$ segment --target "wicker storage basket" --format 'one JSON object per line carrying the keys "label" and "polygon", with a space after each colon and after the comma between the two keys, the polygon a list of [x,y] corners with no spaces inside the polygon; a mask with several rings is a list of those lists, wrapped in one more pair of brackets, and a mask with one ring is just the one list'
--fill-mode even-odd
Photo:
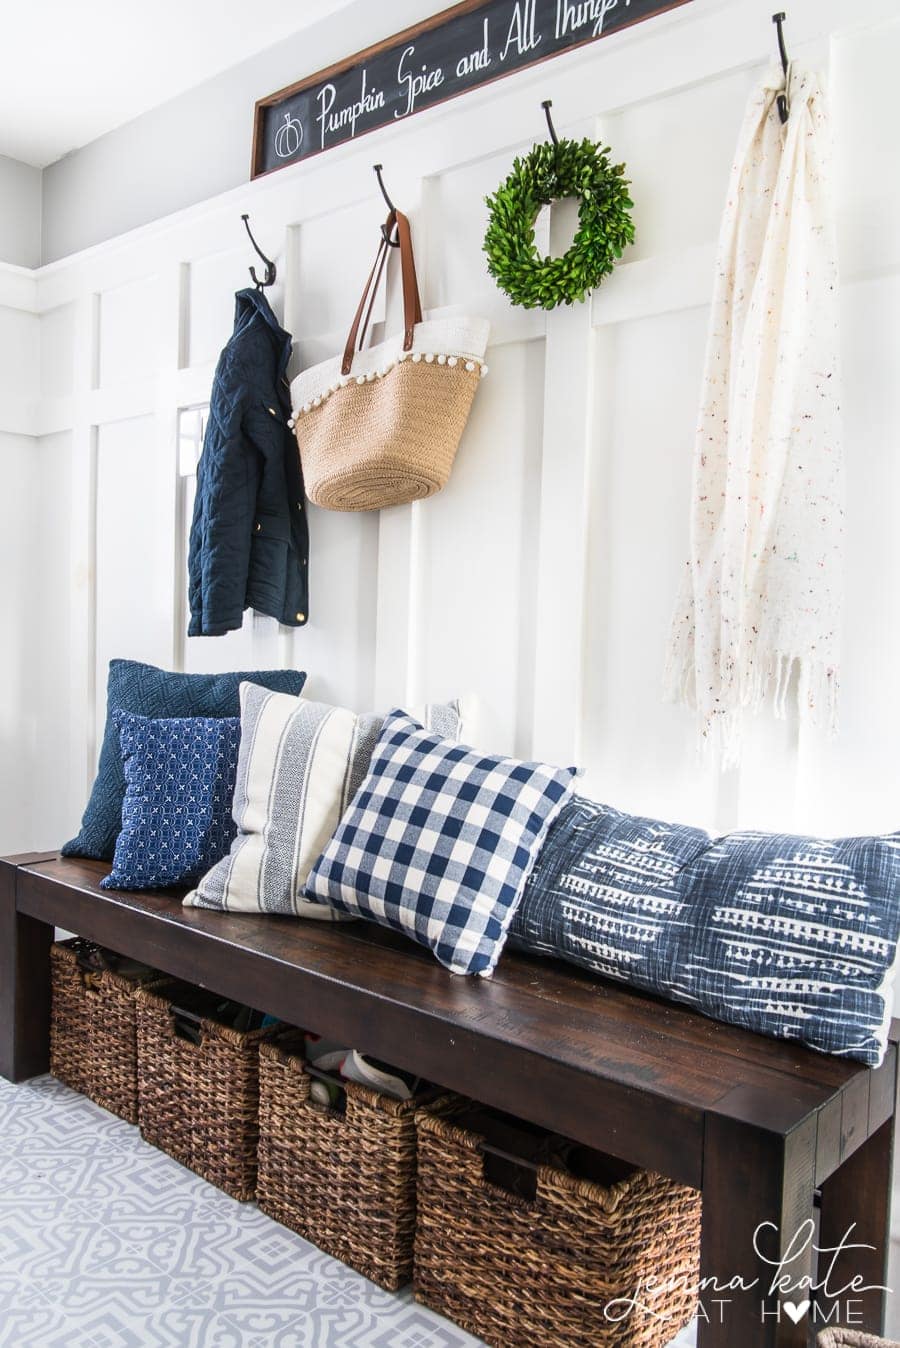
{"label": "wicker storage basket", "polygon": [[[278,1026],[244,1032],[216,1022],[211,1005],[216,999],[185,984],[173,984],[158,992],[144,988],[137,994],[139,1117],[142,1137],[238,1200],[252,1200],[256,1188],[260,1044],[280,1030]],[[192,1008],[186,1017],[183,1008]]]}
{"label": "wicker storage basket", "polygon": [[51,997],[50,1070],[54,1076],[128,1122],[138,1122],[138,1101],[135,994],[139,987],[160,983],[164,976],[80,938],[54,943],[51,949]]}
{"label": "wicker storage basket", "polygon": [[[396,1290],[411,1279],[416,1215],[416,1132],[414,1116],[418,1101],[402,1102],[352,1082],[340,1082],[346,1103],[343,1114],[310,1099],[312,1077],[303,1057],[303,1035],[294,1033],[260,1047],[260,1129],[257,1204],[266,1213],[387,1290]],[[331,1077],[312,1068],[313,1076]]]}
{"label": "wicker storage basket", "polygon": [[821,1332],[817,1338],[817,1348],[900,1348],[897,1340],[890,1340],[862,1332],[840,1327],[832,1327]]}
{"label": "wicker storage basket", "polygon": [[[576,1148],[477,1106],[460,1106],[447,1118],[426,1109],[418,1111],[418,1221],[415,1248],[414,1292],[420,1300],[496,1348],[598,1348],[607,1345],[662,1348],[689,1322],[696,1308],[699,1273],[700,1193],[661,1177]],[[651,1310],[628,1307],[633,1297]]]}

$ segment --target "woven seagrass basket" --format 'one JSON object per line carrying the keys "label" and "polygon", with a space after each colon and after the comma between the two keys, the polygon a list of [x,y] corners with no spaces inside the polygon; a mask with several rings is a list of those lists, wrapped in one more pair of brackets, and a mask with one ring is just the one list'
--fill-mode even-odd
{"label": "woven seagrass basket", "polygon": [[374,380],[350,381],[297,420],[297,435],[307,496],[315,504],[333,511],[365,511],[427,498],[446,486],[481,376],[481,365],[451,357],[452,367],[428,354],[430,359],[402,359]]}
{"label": "woven seagrass basket", "polygon": [[159,984],[165,977],[156,971],[134,963],[81,938],[54,943],[51,949],[51,992],[50,1071],[55,1077],[128,1122],[137,1123],[138,1112],[136,1018],[135,995],[139,987]]}
{"label": "woven seagrass basket", "polygon": [[841,1327],[833,1327],[824,1330],[816,1337],[817,1348],[900,1348],[900,1343],[896,1340],[890,1340],[870,1334]]}
{"label": "woven seagrass basket", "polygon": [[260,1127],[257,1202],[261,1210],[387,1290],[395,1291],[411,1279],[416,1218],[416,1132],[414,1116],[418,1101],[402,1102],[352,1082],[340,1082],[345,1107],[344,1113],[315,1102],[309,1094],[314,1077],[333,1078],[308,1067],[303,1057],[303,1035],[297,1032],[260,1048]]}
{"label": "woven seagrass basket", "polygon": [[242,1202],[255,1197],[257,1164],[260,1044],[284,1027],[277,1026],[245,1032],[217,1022],[212,1014],[193,1014],[187,1019],[182,1008],[198,1006],[198,990],[185,984],[173,984],[162,990],[143,989],[137,994],[138,1045],[139,1123],[144,1138],[208,1181]]}
{"label": "woven seagrass basket", "polygon": [[[691,1319],[696,1307],[699,1273],[700,1193],[669,1180],[578,1149],[479,1106],[459,1106],[450,1117],[439,1117],[426,1108],[418,1112],[418,1221],[415,1248],[414,1296],[495,1348],[625,1348],[664,1348]],[[591,1171],[592,1179],[571,1171]]]}

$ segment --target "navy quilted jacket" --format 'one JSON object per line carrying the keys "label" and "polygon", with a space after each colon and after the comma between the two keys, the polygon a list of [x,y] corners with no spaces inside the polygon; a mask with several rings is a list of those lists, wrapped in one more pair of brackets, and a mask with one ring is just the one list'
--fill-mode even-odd
{"label": "navy quilted jacket", "polygon": [[288,426],[290,403],[286,372],[292,344],[290,335],[281,328],[263,292],[248,288],[236,293],[234,332],[219,359],[213,384],[208,421],[197,476],[197,487],[189,549],[189,635],[218,635],[241,627],[245,608],[252,608],[289,626],[305,625],[308,615],[308,536],[302,476],[296,442]]}

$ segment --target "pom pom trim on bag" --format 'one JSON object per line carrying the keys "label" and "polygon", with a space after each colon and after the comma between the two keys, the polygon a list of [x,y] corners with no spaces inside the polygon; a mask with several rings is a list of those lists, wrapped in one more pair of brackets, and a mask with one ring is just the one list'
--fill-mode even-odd
{"label": "pom pom trim on bag", "polygon": [[384,367],[358,375],[350,374],[342,377],[314,397],[295,409],[294,413],[288,424],[293,430],[297,418],[318,408],[332,395],[342,388],[352,384],[361,385],[386,376],[399,364],[405,361],[432,363],[450,368],[461,366],[470,373],[478,369],[481,379],[488,374],[488,365],[477,359],[431,352],[426,353],[401,351],[396,360],[391,361]]}

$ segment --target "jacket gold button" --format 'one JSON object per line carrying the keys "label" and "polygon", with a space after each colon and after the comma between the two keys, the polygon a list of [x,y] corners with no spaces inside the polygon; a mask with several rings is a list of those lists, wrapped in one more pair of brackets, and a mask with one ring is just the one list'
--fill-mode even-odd
{"label": "jacket gold button", "polygon": [[257,522],[255,526],[256,533],[261,531],[261,523]]}
{"label": "jacket gold button", "polygon": [[270,407],[268,409],[269,413],[273,416],[276,416],[277,414],[274,408]]}
{"label": "jacket gold button", "polygon": [[296,615],[296,621],[301,622],[305,620],[305,614],[299,611]]}

